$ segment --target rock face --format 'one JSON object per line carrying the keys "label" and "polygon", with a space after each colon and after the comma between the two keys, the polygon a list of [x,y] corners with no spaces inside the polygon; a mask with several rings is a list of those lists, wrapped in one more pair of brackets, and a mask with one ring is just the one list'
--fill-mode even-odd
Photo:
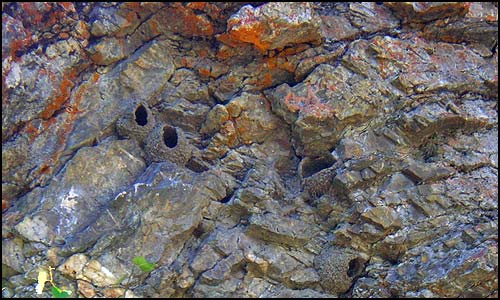
{"label": "rock face", "polygon": [[[28,3],[2,2],[2,276],[4,297],[34,297],[38,271],[52,266],[56,285],[83,297],[498,297],[498,8],[496,3],[270,3],[252,4],[196,2],[186,3]],[[140,255],[155,266],[147,273],[132,262]]]}

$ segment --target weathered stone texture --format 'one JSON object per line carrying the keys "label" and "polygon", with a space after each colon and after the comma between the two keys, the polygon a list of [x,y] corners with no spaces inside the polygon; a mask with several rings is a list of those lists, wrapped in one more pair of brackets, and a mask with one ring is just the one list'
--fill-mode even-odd
{"label": "weathered stone texture", "polygon": [[321,21],[310,3],[268,3],[255,8],[250,5],[245,5],[234,15],[228,21],[228,26],[227,30],[230,37],[237,41],[254,44],[260,51],[272,50],[278,48],[282,48],[291,44],[296,44],[308,42],[319,42],[322,37],[319,29]]}
{"label": "weathered stone texture", "polygon": [[[498,297],[498,4],[479,2],[254,3],[46,2],[4,2],[2,6],[2,297],[50,297],[49,283],[39,296],[35,289],[39,269],[53,267],[54,283],[80,297],[437,297]],[[141,255],[156,266],[151,272],[143,272],[131,260]]]}

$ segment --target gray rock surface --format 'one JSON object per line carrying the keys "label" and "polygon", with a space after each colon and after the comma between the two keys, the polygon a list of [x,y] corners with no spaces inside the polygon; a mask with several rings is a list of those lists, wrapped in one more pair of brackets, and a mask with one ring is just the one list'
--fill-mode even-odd
{"label": "gray rock surface", "polygon": [[[496,3],[425,2],[345,3],[172,3],[126,2],[92,3],[4,2],[2,8],[2,297],[51,297],[48,283],[41,295],[35,291],[39,270],[52,268],[55,284],[79,297],[315,297],[498,297],[498,7]],[[132,261],[140,255],[154,266],[146,272]]]}

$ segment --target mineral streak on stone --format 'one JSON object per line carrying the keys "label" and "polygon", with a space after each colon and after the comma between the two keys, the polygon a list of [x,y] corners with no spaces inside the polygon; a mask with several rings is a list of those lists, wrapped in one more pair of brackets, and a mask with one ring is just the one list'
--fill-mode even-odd
{"label": "mineral streak on stone", "polygon": [[[48,288],[36,295],[35,284],[39,269],[52,266],[56,285],[73,292],[74,297],[311,297],[498,297],[498,3],[475,2],[254,3],[46,2],[3,2],[2,7],[2,297],[50,297]],[[142,272],[132,261],[138,255],[155,265],[151,272]]]}

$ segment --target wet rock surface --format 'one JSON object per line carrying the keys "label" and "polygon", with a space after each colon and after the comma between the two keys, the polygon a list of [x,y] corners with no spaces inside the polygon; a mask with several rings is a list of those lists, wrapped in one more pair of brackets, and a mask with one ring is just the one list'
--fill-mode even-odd
{"label": "wet rock surface", "polygon": [[[40,296],[35,290],[39,269],[53,267],[55,284],[81,297],[498,297],[498,8],[496,3],[252,3],[2,3],[2,297],[31,297],[50,296],[46,289]],[[151,272],[142,272],[132,261],[138,255],[156,265]]]}

